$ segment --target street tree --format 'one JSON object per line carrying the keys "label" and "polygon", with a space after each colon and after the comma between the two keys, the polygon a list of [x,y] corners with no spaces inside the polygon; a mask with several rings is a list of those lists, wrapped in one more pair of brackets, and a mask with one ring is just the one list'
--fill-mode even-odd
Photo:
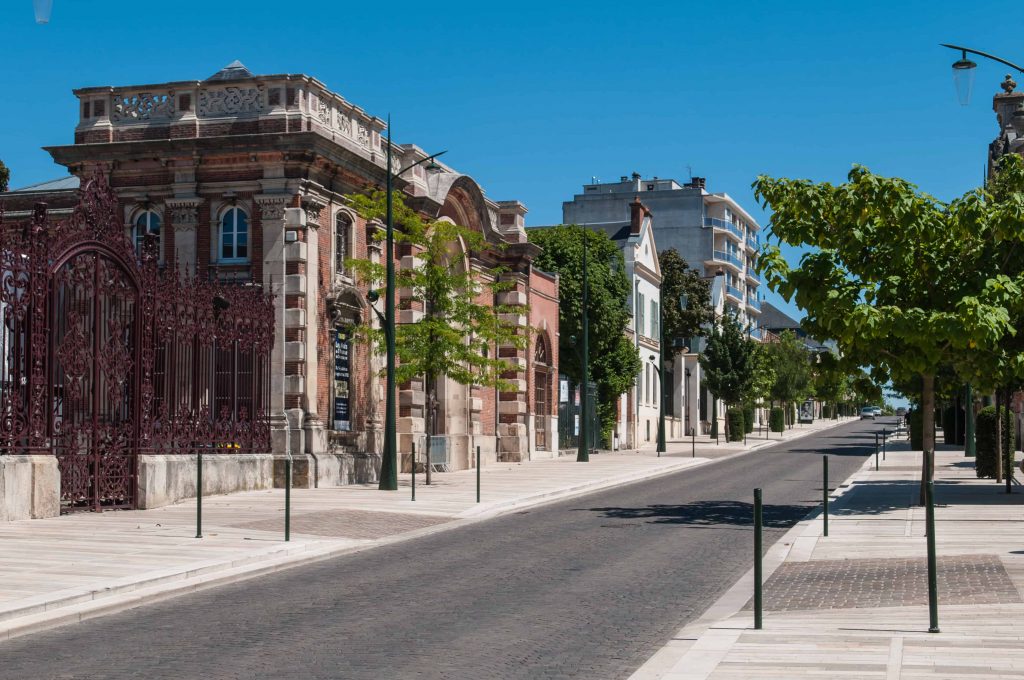
{"label": "street tree", "polygon": [[825,404],[830,404],[833,418],[838,418],[838,405],[846,393],[846,379],[849,374],[849,369],[845,366],[842,358],[832,352],[824,351],[817,354],[817,359],[813,367],[813,388],[815,398]]}
{"label": "street tree", "polygon": [[[720,398],[727,407],[740,405],[748,398],[752,375],[751,357],[752,349],[751,344],[735,316],[727,313],[708,335],[706,346],[699,359],[705,384],[715,398],[714,403]],[[717,429],[717,408],[713,403],[712,427]]]}
{"label": "street tree", "polygon": [[[702,326],[713,322],[714,314],[711,304],[710,284],[697,269],[691,267],[675,248],[660,252],[659,259],[662,277],[661,290],[662,328],[663,342],[667,343],[666,358],[682,350],[673,343],[677,339],[690,341],[700,335]],[[679,302],[685,296],[686,302],[685,309]]]}
{"label": "street tree", "polygon": [[[500,249],[500,244],[488,243],[481,233],[446,220],[427,220],[404,204],[400,192],[393,193],[395,242],[409,246],[415,255],[413,266],[399,268],[396,273],[396,287],[403,292],[403,302],[421,307],[424,314],[417,320],[396,325],[396,384],[418,379],[424,379],[427,393],[427,433],[436,433],[437,390],[441,380],[448,379],[465,386],[488,386],[511,390],[512,384],[501,376],[516,369],[512,363],[499,357],[498,347],[526,348],[529,337],[524,330],[502,320],[502,315],[524,314],[524,307],[498,304],[498,293],[510,289],[512,284],[503,279],[501,269],[492,270],[493,276],[486,278],[459,260],[471,252]],[[379,190],[349,196],[353,208],[367,219],[382,219],[386,210],[386,193]],[[350,264],[361,280],[375,286],[385,279],[387,265],[366,260],[352,260]],[[382,329],[365,326],[359,332],[382,352],[386,352],[386,338]]]}
{"label": "street tree", "polygon": [[769,391],[771,402],[779,402],[785,409],[787,423],[791,420],[793,404],[809,396],[811,389],[811,371],[809,355],[803,342],[791,330],[785,330],[779,336],[777,342],[768,343],[767,348],[775,374],[775,380]]}
{"label": "street tree", "polygon": [[988,242],[998,239],[1024,241],[1024,193],[1002,202],[983,190],[975,190],[947,204],[921,192],[906,180],[875,175],[857,165],[842,185],[760,176],[754,184],[755,194],[772,211],[771,230],[783,243],[810,250],[792,267],[775,244],[766,246],[758,263],[769,287],[806,309],[805,328],[816,336],[834,338],[843,354],[872,358],[898,380],[913,375],[920,376],[924,442],[922,491],[934,468],[934,377],[939,365],[958,362],[977,350],[992,350],[1005,335],[1014,333],[1010,308],[1018,305],[1022,287],[1020,277],[996,272],[985,259]]}
{"label": "street tree", "polygon": [[583,247],[586,238],[588,267],[589,369],[590,378],[597,386],[596,410],[601,423],[602,437],[607,441],[614,426],[617,399],[634,385],[642,367],[638,350],[626,335],[631,318],[627,304],[630,288],[620,248],[604,233],[575,225],[560,225],[552,228],[529,231],[529,240],[543,249],[534,262],[537,268],[559,274],[560,314],[560,371],[578,383],[582,381],[582,354],[578,339],[582,337]]}

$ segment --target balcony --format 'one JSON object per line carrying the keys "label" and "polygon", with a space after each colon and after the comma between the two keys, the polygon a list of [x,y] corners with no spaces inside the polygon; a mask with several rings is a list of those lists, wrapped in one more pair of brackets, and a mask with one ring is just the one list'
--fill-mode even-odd
{"label": "balcony", "polygon": [[762,332],[759,327],[755,327],[750,329],[750,337],[757,340],[762,340]]}
{"label": "balcony", "polygon": [[711,227],[727,231],[738,239],[742,243],[744,239],[743,231],[733,223],[721,219],[704,217],[704,227]]}
{"label": "balcony", "polygon": [[744,294],[740,289],[728,284],[726,286],[726,291],[727,295],[731,296],[738,301],[742,303],[744,299]]}
{"label": "balcony", "polygon": [[757,232],[749,232],[746,238],[746,243],[748,247],[754,250],[759,250],[760,246],[760,234]]}
{"label": "balcony", "polygon": [[755,297],[748,297],[747,302],[747,306],[752,309],[759,311],[761,310],[761,305],[759,300]]}
{"label": "balcony", "polygon": [[744,261],[736,254],[725,251],[715,250],[713,253],[713,259],[717,261],[724,262],[731,264],[741,271],[744,269]]}
{"label": "balcony", "polygon": [[761,281],[757,274],[754,270],[752,264],[748,264],[745,274],[747,280],[749,284],[756,287],[761,285]]}

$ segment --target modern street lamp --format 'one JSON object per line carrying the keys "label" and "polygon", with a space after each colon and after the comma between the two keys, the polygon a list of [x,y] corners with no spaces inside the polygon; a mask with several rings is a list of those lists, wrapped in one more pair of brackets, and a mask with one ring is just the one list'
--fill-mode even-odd
{"label": "modern street lamp", "polygon": [[397,172],[393,172],[392,129],[388,115],[386,146],[386,239],[385,249],[386,271],[385,311],[386,367],[386,398],[384,444],[384,454],[382,458],[379,486],[379,490],[397,490],[397,438],[395,360],[395,283],[393,217],[393,200],[392,191],[393,179],[424,163],[429,163],[428,169],[438,169],[435,159],[447,151],[442,151],[415,162]]}
{"label": "modern street lamp", "polygon": [[37,24],[45,24],[49,23],[52,9],[52,0],[33,0],[35,17]]}
{"label": "modern street lamp", "polygon": [[966,57],[968,53],[986,58],[1007,65],[1024,75],[1024,68],[994,55],[964,47],[948,44],[940,44],[944,47],[961,52],[961,58],[952,64],[954,83],[959,103],[963,106],[967,106],[972,92],[977,64]]}

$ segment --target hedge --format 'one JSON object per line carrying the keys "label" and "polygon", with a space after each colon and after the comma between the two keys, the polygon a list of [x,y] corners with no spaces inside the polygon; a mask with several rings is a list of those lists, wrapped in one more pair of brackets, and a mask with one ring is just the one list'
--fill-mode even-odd
{"label": "hedge", "polygon": [[910,442],[911,450],[923,450],[922,417],[922,413],[920,409],[914,409],[907,414],[907,422],[910,434]]}
{"label": "hedge", "polygon": [[783,408],[779,407],[773,407],[770,412],[769,419],[769,423],[771,431],[780,433],[784,431],[785,423],[785,413]]}
{"label": "hedge", "polygon": [[[976,416],[975,439],[977,456],[975,461],[977,477],[996,477],[995,435],[996,425],[996,417],[994,405],[982,409]],[[1013,463],[1012,440],[1012,420],[1003,412],[1003,452],[1006,460],[1011,467]],[[1008,468],[1004,466],[1004,474]]]}
{"label": "hedge", "polygon": [[954,445],[963,445],[965,442],[965,430],[966,426],[964,410],[949,405],[942,413],[942,418],[943,440],[945,444]]}
{"label": "hedge", "polygon": [[744,405],[743,410],[745,433],[749,434],[753,432],[755,409],[753,405]]}
{"label": "hedge", "polygon": [[734,408],[728,408],[726,415],[727,423],[727,431],[728,441],[742,441],[744,437],[744,416],[742,408]]}

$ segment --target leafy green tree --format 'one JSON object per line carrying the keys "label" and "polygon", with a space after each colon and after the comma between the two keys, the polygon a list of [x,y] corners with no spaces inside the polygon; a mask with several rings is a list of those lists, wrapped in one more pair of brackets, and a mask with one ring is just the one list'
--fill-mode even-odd
{"label": "leafy green tree", "polygon": [[832,352],[819,352],[815,363],[813,381],[814,396],[823,403],[832,405],[832,418],[838,418],[837,406],[846,394],[848,370],[843,364],[842,359]]}
{"label": "leafy green tree", "polygon": [[773,211],[771,230],[783,243],[809,249],[796,267],[788,265],[778,246],[766,246],[758,262],[769,286],[808,312],[803,325],[815,336],[834,338],[845,355],[869,357],[897,379],[920,375],[924,444],[922,489],[934,470],[934,376],[941,364],[961,361],[977,349],[992,350],[1005,335],[1014,333],[1010,308],[1020,304],[1022,277],[995,272],[987,260],[990,240],[1024,241],[1024,193],[1002,203],[983,190],[975,190],[947,204],[921,192],[906,180],[880,177],[857,165],[842,185],[760,176],[754,184],[756,196]]}
{"label": "leafy green tree", "polygon": [[[714,321],[714,313],[711,306],[710,283],[702,276],[700,271],[689,266],[685,259],[673,247],[658,254],[662,277],[661,291],[662,327],[663,340],[666,344],[666,358],[682,350],[673,344],[676,339],[691,341],[694,337],[701,336],[701,327]],[[685,294],[686,300],[686,309],[681,309],[680,300]]]}
{"label": "leafy green tree", "polygon": [[10,170],[1,159],[0,161],[0,192],[6,192],[9,188]]}
{"label": "leafy green tree", "polygon": [[630,322],[630,312],[626,303],[630,290],[630,283],[626,275],[623,257],[618,247],[606,234],[574,225],[560,225],[552,228],[529,231],[529,240],[543,249],[533,263],[540,269],[559,274],[560,313],[560,370],[578,383],[581,379],[582,298],[583,250],[584,238],[587,244],[589,299],[589,364],[590,378],[597,386],[597,411],[602,427],[602,437],[607,441],[614,425],[617,399],[634,385],[642,366],[637,349],[625,334]]}
{"label": "leafy green tree", "polygon": [[[707,340],[707,344],[699,359],[705,384],[716,400],[721,399],[727,407],[741,405],[748,396],[752,375],[751,355],[752,351],[751,344],[736,318],[730,314],[726,314],[720,324],[714,326]],[[716,427],[717,417],[712,416]]]}
{"label": "leafy green tree", "polygon": [[[396,270],[396,287],[403,292],[403,304],[419,305],[425,313],[418,321],[396,324],[396,384],[419,378],[425,379],[429,404],[435,404],[439,381],[447,378],[466,386],[490,386],[511,389],[511,384],[501,376],[516,369],[513,364],[499,357],[496,347],[511,346],[522,349],[528,344],[528,336],[522,329],[502,320],[503,314],[523,314],[524,307],[497,304],[496,294],[511,287],[496,270],[494,280],[485,279],[471,267],[458,266],[456,244],[461,243],[467,252],[499,247],[487,242],[479,232],[444,220],[428,221],[404,204],[400,193],[394,192],[395,243],[410,246],[416,256],[414,266]],[[350,195],[351,206],[367,219],[380,219],[385,215],[386,193],[376,190],[369,193]],[[385,280],[386,264],[353,259],[350,264],[362,280],[375,284]],[[386,340],[383,330],[364,327],[361,331],[382,353],[386,351]],[[434,409],[427,407],[427,433],[434,432]],[[494,301],[493,306],[480,300]]]}
{"label": "leafy green tree", "polygon": [[786,420],[790,420],[793,404],[809,396],[811,388],[811,374],[809,356],[805,345],[792,331],[786,330],[781,333],[777,342],[769,343],[766,346],[775,374],[775,380],[768,393],[773,403],[778,402],[783,405],[786,411]]}

